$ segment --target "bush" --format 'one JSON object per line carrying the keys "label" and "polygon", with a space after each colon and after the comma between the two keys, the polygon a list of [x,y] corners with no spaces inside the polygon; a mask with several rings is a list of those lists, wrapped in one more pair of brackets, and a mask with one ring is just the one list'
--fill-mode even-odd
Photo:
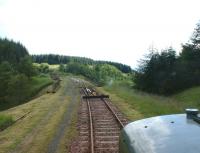
{"label": "bush", "polygon": [[5,129],[14,123],[14,121],[12,117],[13,116],[8,115],[10,116],[6,115],[8,116],[4,115],[0,115],[0,131],[4,130]]}
{"label": "bush", "polygon": [[95,83],[99,86],[102,86],[106,84],[112,80],[122,80],[124,77],[122,72],[115,67],[111,65],[107,64],[105,64],[89,65],[74,63],[69,63],[65,68],[64,65],[61,69],[66,70],[63,72],[66,72],[78,75],[82,75],[86,77]]}
{"label": "bush", "polygon": [[11,78],[8,83],[8,87],[7,92],[8,93],[7,100],[10,101],[15,102],[17,103],[22,101],[27,98],[28,97],[26,97],[29,91],[30,91],[30,87],[28,77],[25,76],[27,75],[22,74],[18,74],[16,75],[11,77]]}

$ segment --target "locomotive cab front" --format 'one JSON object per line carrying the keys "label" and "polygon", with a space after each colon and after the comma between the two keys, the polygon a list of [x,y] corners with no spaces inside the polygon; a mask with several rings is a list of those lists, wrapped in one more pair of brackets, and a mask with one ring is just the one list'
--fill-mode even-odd
{"label": "locomotive cab front", "polygon": [[129,124],[125,126],[121,132],[120,139],[120,153],[200,153],[200,121],[197,110],[187,109],[187,114],[180,114],[168,115],[153,117],[136,121]]}

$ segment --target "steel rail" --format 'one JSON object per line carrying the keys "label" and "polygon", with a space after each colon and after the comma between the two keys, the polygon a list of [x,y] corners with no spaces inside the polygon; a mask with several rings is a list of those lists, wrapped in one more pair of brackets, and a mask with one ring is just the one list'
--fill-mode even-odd
{"label": "steel rail", "polygon": [[90,104],[88,99],[87,98],[87,102],[89,114],[90,130],[90,139],[91,143],[90,150],[91,148],[91,153],[94,153],[94,137],[93,132],[94,134],[93,129],[93,125],[92,116]]}
{"label": "steel rail", "polygon": [[105,103],[108,108],[112,113],[119,124],[121,129],[122,128],[124,127],[124,126],[122,122],[120,120],[117,115],[108,103],[104,98],[101,98],[101,100]]}
{"label": "steel rail", "polygon": [[[94,132],[93,125],[92,114],[91,109],[90,102],[88,98],[84,98],[86,99],[89,115],[89,121],[90,127],[89,125],[90,129],[90,153],[94,153]],[[120,130],[121,129],[125,126],[124,125],[119,118],[115,112],[110,105],[104,98],[100,98],[105,104],[108,109],[109,110],[110,110],[116,120],[120,126]],[[88,92],[86,90],[86,86],[82,88],[83,91],[85,95],[88,95]]]}
{"label": "steel rail", "polygon": [[[93,125],[92,116],[90,104],[88,99],[86,99],[87,103],[88,110],[89,114],[89,118],[90,130],[90,150],[91,152],[89,153],[94,153],[94,136],[93,132],[94,134]],[[83,90],[86,96],[88,94],[84,89],[83,87]]]}

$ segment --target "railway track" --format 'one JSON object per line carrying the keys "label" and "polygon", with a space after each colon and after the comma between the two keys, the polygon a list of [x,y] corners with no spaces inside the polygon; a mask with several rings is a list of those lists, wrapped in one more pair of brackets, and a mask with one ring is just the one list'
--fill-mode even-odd
{"label": "railway track", "polygon": [[110,101],[108,97],[108,96],[103,95],[105,96],[100,95],[97,93],[91,92],[92,90],[85,87],[83,87],[81,91],[82,95],[81,105],[80,107],[78,125],[79,132],[79,136],[78,141],[76,147],[76,149],[73,148],[71,152],[76,153],[74,152],[85,153],[118,153],[119,151],[119,137],[120,131],[128,122],[128,121],[120,112]]}

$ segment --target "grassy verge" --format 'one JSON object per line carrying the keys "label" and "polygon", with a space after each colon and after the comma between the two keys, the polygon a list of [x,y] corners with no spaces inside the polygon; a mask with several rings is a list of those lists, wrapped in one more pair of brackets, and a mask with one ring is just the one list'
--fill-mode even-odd
{"label": "grassy verge", "polygon": [[32,153],[36,153],[34,152],[40,153],[47,152],[48,146],[54,135],[61,120],[63,115],[68,107],[70,100],[66,93],[68,93],[67,89],[70,89],[69,83],[68,79],[64,79],[61,84],[61,88],[54,94],[46,94],[28,102],[22,105],[0,112],[0,114],[9,115],[13,116],[14,121],[19,118],[28,112],[30,112],[26,117],[20,120],[8,128],[0,132],[0,153],[7,153],[5,152],[14,153],[28,153],[26,152]]}
{"label": "grassy verge", "polygon": [[172,96],[171,98],[176,99],[176,100],[181,102],[184,106],[189,108],[190,107],[195,107],[200,109],[200,87],[193,87],[195,88],[191,88],[177,94]]}
{"label": "grassy verge", "polygon": [[34,96],[42,89],[53,83],[53,82],[49,77],[43,76],[36,76],[38,77],[34,77],[31,79],[30,86],[31,84],[30,96]]}
{"label": "grassy verge", "polygon": [[184,111],[185,105],[177,99],[170,97],[166,97],[149,94],[132,89],[132,85],[130,81],[122,81],[118,82],[115,82],[111,85],[102,87],[104,88],[99,88],[97,89],[105,93],[110,94],[111,99],[126,116],[131,120],[135,120],[143,118],[155,116],[160,115],[170,114],[177,113],[181,113]]}
{"label": "grassy verge", "polygon": [[0,110],[5,110],[16,106],[24,103],[31,99],[39,93],[42,89],[46,87],[52,83],[52,79],[51,81],[50,77],[46,76],[36,76],[31,78],[28,84],[28,87],[26,91],[23,95],[17,95],[23,97],[22,99],[24,100],[20,101],[16,101],[14,100],[2,103],[0,101]]}
{"label": "grassy verge", "polygon": [[14,121],[12,117],[13,116],[7,115],[0,115],[0,131],[1,131],[5,129],[14,123]]}

